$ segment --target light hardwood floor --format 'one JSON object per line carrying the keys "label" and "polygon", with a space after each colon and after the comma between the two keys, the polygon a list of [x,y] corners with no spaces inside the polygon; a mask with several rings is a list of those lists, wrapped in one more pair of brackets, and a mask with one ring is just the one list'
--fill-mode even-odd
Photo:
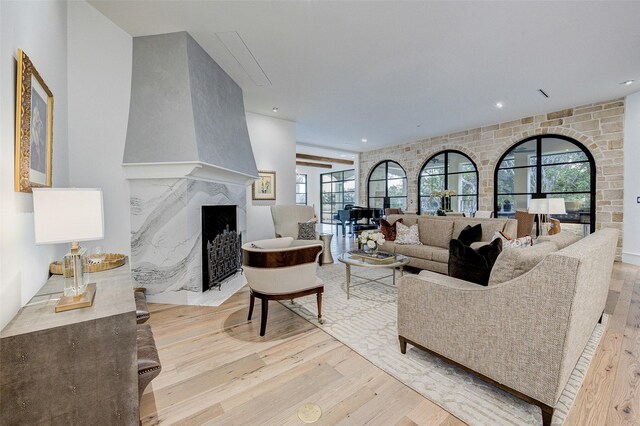
{"label": "light hardwood floor", "polygon": [[[143,424],[218,425],[265,425],[302,424],[297,415],[298,408],[308,401],[322,406],[321,425],[463,425],[460,420],[404,385],[313,325],[277,303],[270,303],[267,335],[259,337],[260,306],[256,306],[253,322],[246,321],[249,297],[246,287],[218,307],[206,307],[152,304],[150,322],[157,342],[163,370],[147,389],[142,399],[141,414]],[[606,310],[612,316],[566,425],[640,425],[640,268],[616,263]],[[334,236],[332,251],[334,255],[350,248],[353,240]]]}

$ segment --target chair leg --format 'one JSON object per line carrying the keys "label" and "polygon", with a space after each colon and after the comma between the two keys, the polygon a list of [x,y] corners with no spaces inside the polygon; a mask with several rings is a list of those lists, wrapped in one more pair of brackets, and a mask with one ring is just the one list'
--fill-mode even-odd
{"label": "chair leg", "polygon": [[399,336],[400,350],[402,354],[406,354],[407,343],[405,338],[401,336]]}
{"label": "chair leg", "polygon": [[261,299],[261,321],[260,332],[260,336],[264,336],[266,331],[267,318],[268,314],[268,300],[266,299]]}
{"label": "chair leg", "polygon": [[325,323],[324,322],[322,318],[322,292],[318,291],[317,296],[318,317],[318,322],[321,324]]}
{"label": "chair leg", "polygon": [[250,294],[250,303],[249,308],[248,319],[246,320],[250,321],[252,318],[253,308],[254,310],[255,296],[252,294]]}

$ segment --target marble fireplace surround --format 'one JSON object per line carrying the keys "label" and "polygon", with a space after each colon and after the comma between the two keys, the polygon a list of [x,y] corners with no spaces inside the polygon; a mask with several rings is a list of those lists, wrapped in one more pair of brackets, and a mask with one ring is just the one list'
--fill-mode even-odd
{"label": "marble fireplace surround", "polygon": [[[145,287],[149,302],[183,304],[206,304],[206,293],[219,291],[215,289],[202,293],[202,246],[201,209],[202,205],[237,205],[238,231],[246,236],[246,186],[253,181],[253,177],[204,164],[165,163],[152,165],[148,164],[124,164],[130,189],[131,241],[131,263],[132,277],[136,286]],[[228,280],[243,279],[235,276]]]}

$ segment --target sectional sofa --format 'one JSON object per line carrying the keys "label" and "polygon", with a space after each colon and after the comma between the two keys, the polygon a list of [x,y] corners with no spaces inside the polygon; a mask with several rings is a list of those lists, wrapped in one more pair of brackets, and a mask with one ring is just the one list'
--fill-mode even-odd
{"label": "sectional sofa", "polygon": [[388,241],[381,245],[380,250],[409,256],[410,261],[408,265],[417,268],[447,274],[448,270],[449,246],[450,239],[457,238],[466,225],[482,224],[482,237],[481,241],[471,246],[475,248],[480,245],[490,242],[496,231],[501,231],[508,235],[515,237],[517,232],[517,220],[505,218],[472,218],[437,216],[422,216],[407,214],[402,215],[389,215],[386,220],[391,223],[403,218],[403,224],[409,226],[418,223],[419,237],[422,245],[401,245],[394,242]]}

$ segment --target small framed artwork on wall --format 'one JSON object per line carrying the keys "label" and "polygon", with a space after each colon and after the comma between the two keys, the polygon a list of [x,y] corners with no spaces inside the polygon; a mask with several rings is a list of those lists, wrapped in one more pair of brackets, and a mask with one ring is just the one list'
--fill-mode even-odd
{"label": "small framed artwork on wall", "polygon": [[252,200],[276,200],[276,171],[258,171],[259,178],[253,183],[252,192]]}
{"label": "small framed artwork on wall", "polygon": [[53,95],[29,58],[23,51],[18,49],[16,92],[16,130],[15,153],[15,192],[31,192],[33,187],[52,187],[52,136],[53,114]]}

